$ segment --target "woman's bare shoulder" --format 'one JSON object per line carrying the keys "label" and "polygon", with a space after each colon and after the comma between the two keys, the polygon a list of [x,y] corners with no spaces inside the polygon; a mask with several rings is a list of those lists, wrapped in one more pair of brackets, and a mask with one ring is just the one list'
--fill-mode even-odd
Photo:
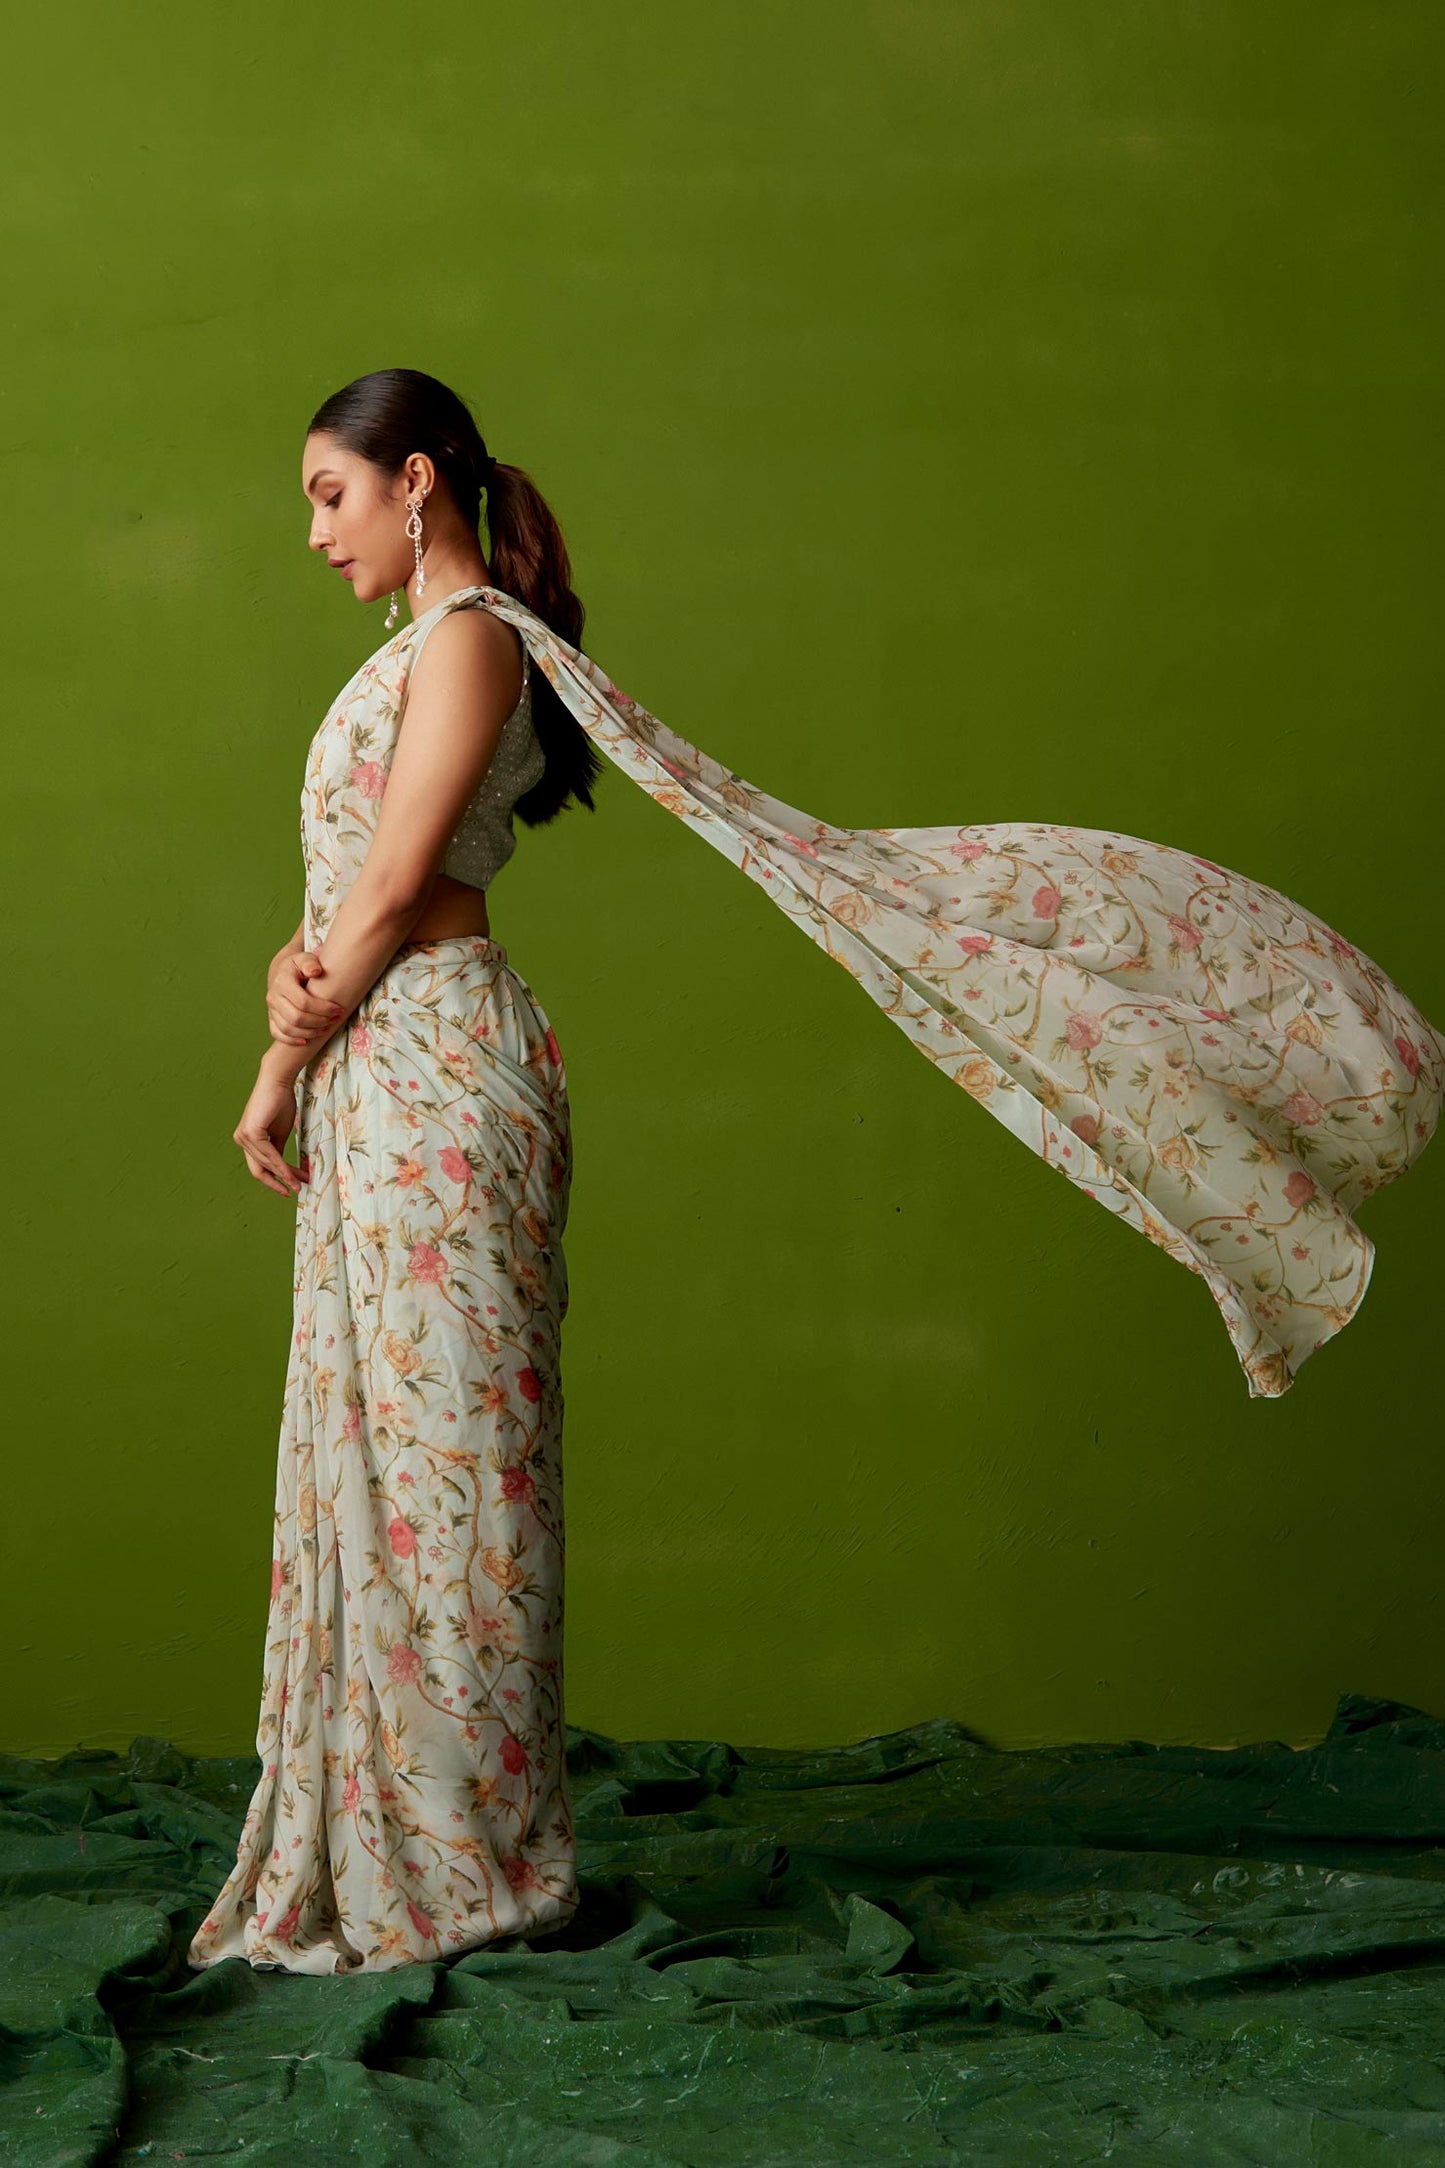
{"label": "woman's bare shoulder", "polygon": [[522,641],[519,633],[479,603],[448,610],[428,631],[413,661],[412,674],[416,684],[442,679],[464,681],[477,686],[512,685],[520,696],[522,673]]}

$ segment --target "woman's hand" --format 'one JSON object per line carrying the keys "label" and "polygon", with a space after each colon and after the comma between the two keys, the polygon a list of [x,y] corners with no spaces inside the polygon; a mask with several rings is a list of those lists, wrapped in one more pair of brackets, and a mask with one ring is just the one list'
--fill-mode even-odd
{"label": "woman's hand", "polygon": [[263,1061],[258,1077],[234,1134],[234,1141],[241,1147],[253,1176],[281,1195],[294,1198],[305,1177],[283,1158],[283,1148],[296,1122],[295,1083],[278,1079]]}
{"label": "woman's hand", "polygon": [[341,1025],[345,1012],[338,1003],[308,990],[308,981],[324,969],[317,951],[282,951],[274,960],[268,973],[266,1006],[272,1037],[281,1044],[303,1045],[332,1027]]}

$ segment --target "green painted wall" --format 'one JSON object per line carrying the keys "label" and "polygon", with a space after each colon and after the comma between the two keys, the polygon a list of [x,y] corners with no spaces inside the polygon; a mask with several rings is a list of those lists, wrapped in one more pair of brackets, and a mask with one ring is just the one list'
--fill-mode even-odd
{"label": "green painted wall", "polygon": [[[858,826],[1031,818],[1110,826],[1196,849],[1304,899],[1445,1020],[1436,877],[1442,777],[1434,680],[1439,323],[1438,9],[920,0],[420,10],[385,4],[181,11],[29,10],[10,24],[3,420],[10,675],[9,1372],[4,1747],[46,1753],[163,1732],[192,1750],[248,1749],[254,1734],[290,1301],[290,1207],[249,1178],[231,1136],[264,1042],[263,967],[301,913],[297,802],[306,741],[337,688],[385,633],[306,553],[301,432],[321,396],[371,366],[424,366],[471,397],[492,448],[532,469],[565,524],[597,660],[669,724],[790,803]],[[1315,1739],[1347,1689],[1442,1707],[1438,1264],[1445,1144],[1361,1215],[1380,1252],[1363,1311],[1279,1403],[1253,1402],[1205,1288],[1042,1166],[954,1087],[738,871],[609,768],[601,810],[528,837],[493,891],[494,928],[555,1022],[569,1065],[577,1143],[568,1330],[568,1717],[609,1731],[793,1742],[856,1738],[945,1711],[1007,1746],[1073,1738]]]}

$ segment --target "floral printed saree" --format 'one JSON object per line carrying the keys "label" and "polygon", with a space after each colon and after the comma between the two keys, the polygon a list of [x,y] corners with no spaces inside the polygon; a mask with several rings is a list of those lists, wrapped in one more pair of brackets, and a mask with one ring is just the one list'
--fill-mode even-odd
{"label": "floral printed saree", "polygon": [[[257,1749],[262,1765],[231,1873],[189,1947],[197,1970],[238,1955],[257,1968],[322,1973],[386,1969],[564,1925],[578,1904],[563,1711],[564,1564],[561,1333],[569,1292],[563,1242],[573,1169],[566,1072],[552,1024],[496,939],[460,936],[403,944],[354,1012],[297,1078],[298,1191],[292,1333],[276,1481],[273,1560]],[[364,858],[391,763],[410,666],[438,612],[427,613],[360,668],[312,738],[301,799],[307,945],[319,942]]]}

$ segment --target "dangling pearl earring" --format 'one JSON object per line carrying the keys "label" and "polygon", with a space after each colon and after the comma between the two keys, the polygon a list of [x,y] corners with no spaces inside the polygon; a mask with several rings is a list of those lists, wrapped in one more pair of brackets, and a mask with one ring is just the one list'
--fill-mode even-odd
{"label": "dangling pearl earring", "polygon": [[[427,493],[423,492],[415,504],[409,505],[405,532],[413,539],[416,565],[416,591],[419,598],[424,593],[426,582],[426,576],[422,561],[421,543],[422,527],[420,516],[420,506],[424,501]],[[388,630],[395,622],[399,606],[399,591],[393,590],[391,598],[390,608],[384,623]]]}

